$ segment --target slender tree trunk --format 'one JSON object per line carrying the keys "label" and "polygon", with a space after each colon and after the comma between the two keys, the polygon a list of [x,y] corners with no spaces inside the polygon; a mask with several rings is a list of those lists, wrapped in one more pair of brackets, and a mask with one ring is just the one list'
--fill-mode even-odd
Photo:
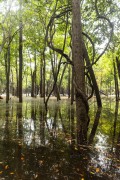
{"label": "slender tree trunk", "polygon": [[5,63],[6,65],[5,64],[6,70],[6,103],[10,102],[9,101],[9,93],[10,87],[9,89],[10,83],[10,78],[9,80],[10,74],[10,44],[7,49],[7,53],[5,61],[7,62]]}
{"label": "slender tree trunk", "polygon": [[57,101],[61,99],[60,98],[59,89],[56,81],[57,77],[57,64],[54,50],[53,53],[54,51],[54,57],[53,59],[51,54],[51,58],[52,72],[54,80],[54,84],[56,82],[54,89],[54,95],[57,97]]}
{"label": "slender tree trunk", "polygon": [[61,86],[64,75],[65,72],[67,67],[67,63],[64,67],[63,71],[62,72],[62,73],[59,84],[59,93],[61,89]]}
{"label": "slender tree trunk", "polygon": [[116,61],[118,73],[118,74],[120,80],[120,61],[118,57],[116,57]]}
{"label": "slender tree trunk", "polygon": [[[67,67],[67,64],[65,64],[64,68],[62,72],[62,73],[59,84],[59,94],[61,91],[61,86],[64,75]],[[62,89],[64,95],[64,86]]]}
{"label": "slender tree trunk", "polygon": [[34,97],[38,96],[37,95],[36,80],[36,73],[37,69],[36,58],[36,51],[35,49],[34,55],[35,67],[34,82]]}
{"label": "slender tree trunk", "polygon": [[74,98],[75,93],[74,90],[75,92],[74,87],[74,82],[73,84],[74,79],[74,75],[73,66],[72,68],[72,72],[71,85],[71,105],[72,105],[75,99]]}
{"label": "slender tree trunk", "polygon": [[23,35],[22,28],[22,0],[20,0],[20,17],[19,28],[20,26],[19,35],[19,102],[22,102],[22,74],[23,60],[23,52],[22,37],[23,36],[22,33]]}
{"label": "slender tree trunk", "polygon": [[17,55],[16,57],[16,65],[15,69],[16,73],[16,87],[15,94],[18,98],[19,96],[19,79],[18,68],[17,59]]}
{"label": "slender tree trunk", "polygon": [[31,71],[31,97],[34,97],[34,87],[35,89],[34,83],[35,75],[35,71],[33,71],[33,74]]}
{"label": "slender tree trunk", "polygon": [[27,81],[28,77],[26,77],[26,96],[27,98],[28,90],[28,85]]}
{"label": "slender tree trunk", "polygon": [[118,57],[116,57],[116,62],[118,74],[118,81],[117,79],[118,83],[117,81],[118,85],[118,100],[120,100],[120,95],[119,88],[120,90],[119,84],[120,80],[119,82],[120,78],[120,59],[119,61]]}
{"label": "slender tree trunk", "polygon": [[116,101],[120,100],[119,99],[119,90],[118,79],[116,69],[116,65],[114,61],[113,63],[114,71],[114,75],[115,87],[115,91]]}
{"label": "slender tree trunk", "polygon": [[85,144],[87,141],[87,132],[88,114],[88,109],[89,109],[86,98],[85,91],[85,82],[84,63],[83,57],[82,34],[82,28],[81,19],[80,6],[80,2],[82,1],[76,0],[72,0],[72,39],[72,55],[74,75],[74,81],[76,93],[76,106],[77,124],[77,135],[78,143],[81,144]]}
{"label": "slender tree trunk", "polygon": [[43,56],[43,91],[44,103],[45,101],[45,92],[46,88],[45,90],[45,85],[46,79],[45,81],[46,77],[46,67],[45,69],[46,65],[45,55],[45,51],[44,49]]}
{"label": "slender tree trunk", "polygon": [[68,70],[68,97],[69,99],[71,95],[70,91],[71,85],[71,67],[69,65]]}
{"label": "slender tree trunk", "polygon": [[91,65],[90,60],[88,55],[87,50],[83,41],[83,46],[84,56],[86,63],[87,67],[88,65],[88,70],[93,84],[95,92],[97,103],[98,107],[102,107],[102,104],[100,95],[98,86],[95,76],[94,72]]}
{"label": "slender tree trunk", "polygon": [[43,97],[43,69],[42,64],[41,62],[40,69],[40,97]]}
{"label": "slender tree trunk", "polygon": [[15,91],[14,86],[14,80],[13,75],[14,77],[13,72],[11,69],[11,92],[13,97],[15,94],[15,92],[14,89]]}

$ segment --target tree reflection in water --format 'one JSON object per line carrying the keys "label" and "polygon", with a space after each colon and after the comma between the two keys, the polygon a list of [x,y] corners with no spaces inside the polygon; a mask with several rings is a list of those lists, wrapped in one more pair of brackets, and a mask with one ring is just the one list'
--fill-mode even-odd
{"label": "tree reflection in water", "polygon": [[77,127],[74,105],[70,107],[70,103],[67,99],[57,103],[51,99],[48,106],[48,112],[47,115],[41,101],[37,100],[29,100],[21,104],[14,102],[8,105],[0,104],[1,117],[0,126],[0,178],[7,179],[43,179],[47,180],[60,179],[75,179],[73,180],[82,179],[119,179],[119,170],[118,163],[120,162],[119,157],[120,137],[118,104],[116,104],[116,109],[114,113],[114,106],[111,105],[111,109],[98,109],[95,118],[91,122],[90,128],[91,132],[88,139],[88,145],[82,146],[77,146]]}
{"label": "tree reflection in water", "polygon": [[[120,158],[118,153],[117,155],[117,157],[115,152],[119,152],[117,150],[120,146],[119,142],[117,142],[116,141],[117,139],[117,135],[119,138],[119,135],[116,127],[120,128],[119,127],[119,123],[120,119],[118,119],[118,112],[119,102],[116,102],[114,115],[113,118],[114,118],[112,122],[110,122],[111,124],[111,129],[109,129],[111,135],[109,133],[109,137],[108,134],[106,132],[104,133],[98,132],[100,133],[96,134],[96,140],[95,142],[93,154],[91,156],[88,167],[88,171],[94,171],[95,169],[95,173],[99,175],[99,177],[103,177],[103,176],[107,179],[119,179],[120,177],[120,170],[119,166]],[[93,142],[93,138],[95,134],[96,128],[98,125],[98,123],[100,116],[101,109],[100,111],[98,110],[96,114],[95,120],[89,139],[89,143],[91,143]],[[102,125],[106,126],[106,131],[108,131],[107,129],[109,125],[105,124]],[[109,116],[108,119],[106,120],[109,120]],[[116,148],[116,144],[117,143],[117,146]],[[108,121],[107,123],[109,123]],[[111,139],[110,137],[111,136]]]}

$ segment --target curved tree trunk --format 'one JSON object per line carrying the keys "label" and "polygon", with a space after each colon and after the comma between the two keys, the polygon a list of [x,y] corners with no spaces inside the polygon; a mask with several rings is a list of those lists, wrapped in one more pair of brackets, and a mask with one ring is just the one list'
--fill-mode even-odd
{"label": "curved tree trunk", "polygon": [[98,86],[95,76],[93,69],[91,65],[87,50],[83,41],[83,46],[84,56],[86,63],[86,64],[88,68],[89,73],[92,81],[95,92],[97,103],[98,107],[102,107],[102,104],[100,95]]}

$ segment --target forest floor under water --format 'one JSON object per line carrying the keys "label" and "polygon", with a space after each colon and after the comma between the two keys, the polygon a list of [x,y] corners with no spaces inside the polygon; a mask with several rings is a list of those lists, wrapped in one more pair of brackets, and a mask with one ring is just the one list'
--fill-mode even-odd
{"label": "forest floor under water", "polygon": [[22,104],[18,102],[17,98],[11,98],[10,102],[6,104],[4,99],[0,101],[0,180],[35,180],[33,179],[42,180],[120,180],[120,117],[119,104],[115,102],[114,98],[102,98],[103,106],[101,110],[97,109],[94,97],[89,103],[90,105],[90,122],[88,130],[88,141],[87,145],[81,145],[77,144],[77,128],[75,108],[75,104],[71,105],[69,99],[65,98],[58,102],[53,98],[50,99],[48,105],[48,112],[46,113],[44,106],[43,99],[37,98],[24,97]]}

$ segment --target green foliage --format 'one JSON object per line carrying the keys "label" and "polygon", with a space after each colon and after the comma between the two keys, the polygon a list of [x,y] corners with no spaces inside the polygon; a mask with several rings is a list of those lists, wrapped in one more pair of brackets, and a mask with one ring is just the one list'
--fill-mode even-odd
{"label": "green foliage", "polygon": [[[52,45],[56,48],[63,50],[64,46],[64,53],[69,56],[71,52],[71,1],[67,0],[54,1],[48,0],[45,1],[41,0],[40,1],[34,0],[29,1],[25,0],[22,5],[23,37],[23,87],[26,87],[25,80],[27,78],[31,86],[31,72],[33,73],[35,66],[30,65],[35,63],[34,56],[34,52],[36,49],[36,63],[37,67],[36,70],[37,78],[36,80],[38,87],[40,82],[40,68],[43,67],[43,55],[45,52],[46,74],[46,82],[53,83],[53,76],[51,62],[50,49],[48,46],[45,38],[48,25],[50,22],[52,16],[53,20],[49,27],[48,31],[48,35],[47,40],[52,41]],[[4,1],[0,1],[0,47],[4,47],[0,51],[0,67],[1,65],[0,73],[2,74],[1,79],[1,86],[5,87],[5,61],[4,56],[7,48],[10,45],[11,53],[11,61],[10,63],[13,74],[13,81],[16,86],[17,76],[16,71],[18,71],[18,64],[19,54],[18,50],[19,46],[19,1],[13,2],[9,6],[9,2],[5,7]],[[105,1],[98,1],[97,4],[100,15],[105,16],[110,19],[114,26],[114,34],[107,53],[104,55],[94,68],[98,83],[102,87],[100,88],[105,90],[106,87],[110,82],[114,87],[113,67],[112,63],[116,56],[120,57],[120,50],[119,39],[120,35],[119,30],[120,25],[119,18],[120,20],[119,1],[103,0]],[[98,19],[96,13],[95,4],[96,3],[92,0],[81,1],[81,8],[83,28],[83,32],[89,35],[93,42],[95,47],[95,60],[103,50],[109,38],[110,33],[110,29],[109,25],[106,20],[102,19]],[[85,37],[84,37],[89,55],[89,56],[92,61],[93,52],[93,48],[89,40]],[[67,89],[68,83],[68,67],[67,67],[63,77],[62,84],[63,88]],[[57,72],[61,56],[59,53],[56,53],[56,67],[54,67]],[[64,68],[64,64],[61,64],[60,71],[58,77],[58,85]],[[62,62],[66,62],[66,58],[62,58]],[[114,48],[114,59],[112,56]],[[8,39],[10,35],[10,44]]]}

